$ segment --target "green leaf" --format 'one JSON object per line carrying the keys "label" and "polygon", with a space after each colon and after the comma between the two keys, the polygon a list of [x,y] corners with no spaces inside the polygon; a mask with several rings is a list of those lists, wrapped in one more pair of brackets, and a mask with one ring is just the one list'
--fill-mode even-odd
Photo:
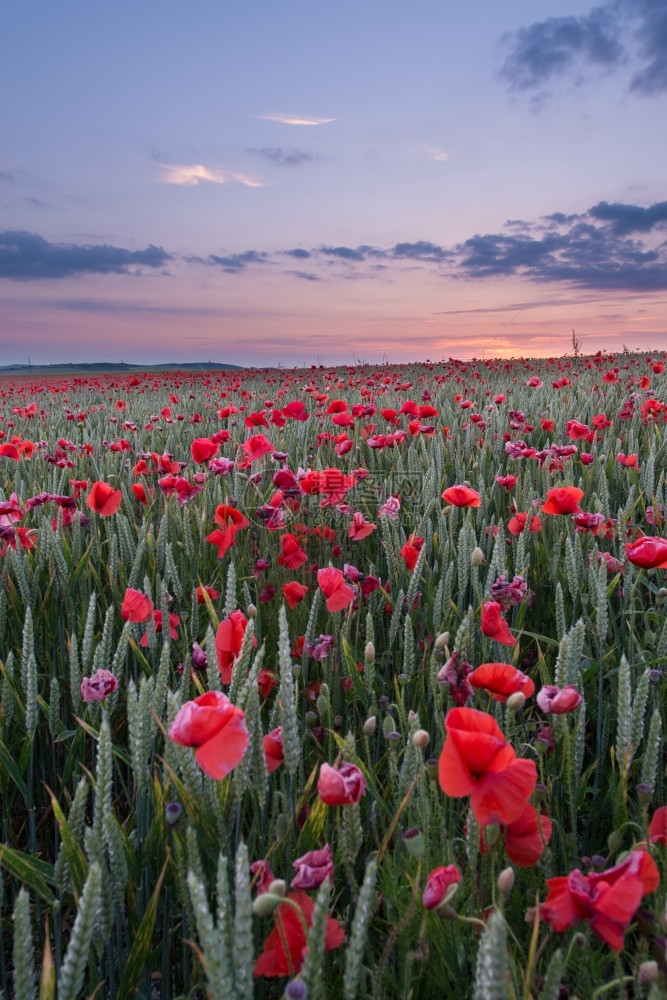
{"label": "green leaf", "polygon": [[150,952],[160,892],[169,862],[168,854],[149,903],[145,911],[140,925],[135,935],[116,996],[118,1000],[130,1000],[134,995]]}
{"label": "green leaf", "polygon": [[53,906],[57,900],[48,887],[47,882],[54,886],[55,882],[52,865],[5,845],[0,845],[0,865],[40,896],[49,906]]}
{"label": "green leaf", "polygon": [[24,781],[19,767],[3,742],[0,740],[0,773],[3,771],[9,775],[21,794],[28,809],[32,809],[34,804],[31,792],[28,789]]}

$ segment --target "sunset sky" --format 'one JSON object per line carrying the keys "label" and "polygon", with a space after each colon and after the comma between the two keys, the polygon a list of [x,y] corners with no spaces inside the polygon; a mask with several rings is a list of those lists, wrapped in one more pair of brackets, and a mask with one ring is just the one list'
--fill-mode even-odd
{"label": "sunset sky", "polygon": [[475,0],[467,4],[435,0],[273,0],[116,0],[112,3],[30,1],[3,5],[0,61],[0,364],[70,361],[214,361],[257,366],[507,355],[562,355],[570,350],[573,327],[585,350],[667,349],[667,0],[615,0],[596,6],[576,0]]}

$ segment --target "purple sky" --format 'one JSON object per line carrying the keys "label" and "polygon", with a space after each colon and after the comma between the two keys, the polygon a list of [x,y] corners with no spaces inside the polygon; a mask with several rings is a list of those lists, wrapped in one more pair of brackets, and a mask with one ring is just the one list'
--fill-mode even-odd
{"label": "purple sky", "polygon": [[149,0],[109,4],[32,2],[5,6],[0,44],[0,320],[1,364],[103,360],[148,362],[213,360],[246,365],[299,364],[506,355],[564,354],[574,328],[586,351],[667,347],[667,0],[620,0],[593,7],[585,2],[477,0],[474,4],[364,0],[264,2]]}

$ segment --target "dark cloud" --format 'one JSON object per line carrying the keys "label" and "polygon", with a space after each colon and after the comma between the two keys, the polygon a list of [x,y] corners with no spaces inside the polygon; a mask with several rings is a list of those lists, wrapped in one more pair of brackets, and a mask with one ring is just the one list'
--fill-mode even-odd
{"label": "dark cloud", "polygon": [[5,171],[0,170],[0,181],[10,182],[14,182],[16,179],[15,175]]}
{"label": "dark cloud", "polygon": [[640,43],[640,56],[644,59],[646,64],[634,74],[630,84],[631,89],[647,96],[667,91],[667,4],[662,0],[636,0],[642,21],[635,35]]}
{"label": "dark cloud", "polygon": [[262,264],[270,262],[268,253],[253,250],[249,250],[238,254],[234,254],[227,256],[209,255],[205,262],[220,267],[227,273],[237,273],[243,270],[250,264]]}
{"label": "dark cloud", "polygon": [[278,165],[292,167],[314,162],[320,159],[319,155],[295,148],[285,149],[278,147],[265,147],[261,148],[250,148],[246,151],[260,156],[270,162]]}
{"label": "dark cloud", "polygon": [[667,201],[657,203],[647,208],[634,205],[602,201],[589,210],[589,215],[595,219],[611,223],[611,228],[616,234],[623,235],[635,232],[648,232],[658,226],[667,222]]}
{"label": "dark cloud", "polygon": [[549,18],[504,36],[503,40],[509,42],[511,47],[500,72],[513,88],[524,90],[540,87],[553,78],[569,71],[581,61],[608,68],[619,64],[623,57],[624,51],[618,39],[618,26],[609,8],[596,7],[587,15],[580,17],[570,16]]}
{"label": "dark cloud", "polygon": [[405,258],[435,262],[440,262],[452,255],[442,247],[431,242],[427,241],[418,241],[413,243],[406,242],[398,243],[393,247],[392,256],[396,258]]}
{"label": "dark cloud", "polygon": [[323,255],[336,257],[348,261],[361,261],[365,260],[365,254],[361,248],[355,249],[343,246],[333,247],[321,246],[318,251]]}
{"label": "dark cloud", "polygon": [[133,251],[104,244],[96,245],[52,244],[39,235],[21,231],[6,231],[0,233],[0,278],[23,280],[46,278],[62,278],[86,274],[131,274],[144,267],[155,269],[163,267],[173,257],[162,248],[150,244],[145,250]]}
{"label": "dark cloud", "polygon": [[[647,97],[667,91],[667,5],[664,0],[609,0],[605,4],[592,8],[588,14],[581,16],[552,17],[504,35],[501,41],[509,46],[509,51],[499,73],[514,90],[538,90],[554,79],[572,72],[577,77],[581,69],[593,65],[606,70],[614,69],[627,62],[639,63],[629,82],[629,89]],[[549,94],[542,90],[530,100],[536,111],[543,107]]]}
{"label": "dark cloud", "polygon": [[618,290],[641,292],[667,290],[667,243],[648,248],[639,240],[629,238],[628,234],[636,231],[647,232],[667,221],[667,203],[657,203],[646,208],[628,205],[611,205],[603,201],[581,216],[567,216],[559,212],[547,217],[551,222],[563,220],[560,226],[527,226],[525,233],[476,235],[454,248],[458,258],[456,273],[467,278],[483,278],[517,275],[544,282],[566,282],[582,288],[613,291]]}
{"label": "dark cloud", "polygon": [[301,279],[313,282],[323,280],[318,276],[311,273],[298,270],[294,270],[286,272],[297,277]]}
{"label": "dark cloud", "polygon": [[300,248],[296,248],[291,250],[281,251],[286,255],[291,256],[297,259],[307,259],[313,256],[309,251]]}

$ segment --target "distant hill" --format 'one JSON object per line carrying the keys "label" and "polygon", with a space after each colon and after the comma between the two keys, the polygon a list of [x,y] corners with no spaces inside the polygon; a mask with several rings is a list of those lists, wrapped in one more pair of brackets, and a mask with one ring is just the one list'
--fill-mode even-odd
{"label": "distant hill", "polygon": [[0,374],[14,375],[23,374],[38,375],[67,374],[116,373],[177,371],[194,371],[243,370],[241,366],[212,362],[195,362],[181,363],[148,364],[144,365],[121,362],[69,363],[62,363],[46,365],[33,365],[15,364],[7,366],[0,366]]}

